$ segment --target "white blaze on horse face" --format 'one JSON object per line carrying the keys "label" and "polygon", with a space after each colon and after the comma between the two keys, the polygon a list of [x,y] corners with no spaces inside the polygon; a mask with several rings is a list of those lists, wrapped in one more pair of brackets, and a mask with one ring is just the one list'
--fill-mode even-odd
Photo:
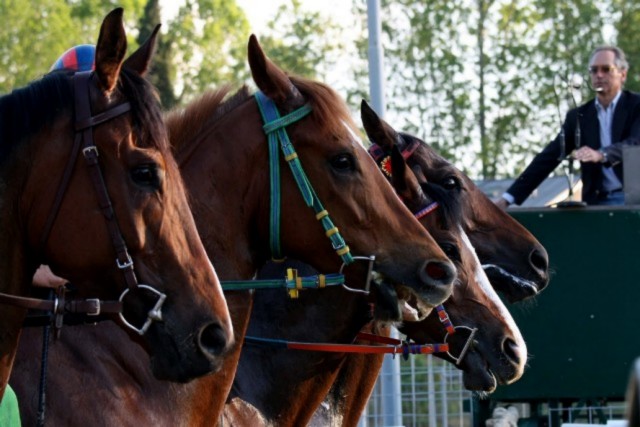
{"label": "white blaze on horse face", "polygon": [[527,350],[525,342],[520,331],[510,313],[506,308],[502,301],[498,296],[491,284],[478,258],[474,248],[464,230],[460,227],[460,233],[465,244],[473,255],[476,266],[476,281],[482,290],[495,305],[498,310],[501,317],[511,333],[517,347],[518,355],[522,365],[526,362],[526,358]]}
{"label": "white blaze on horse face", "polygon": [[342,122],[347,131],[352,137],[353,142],[358,143],[361,147],[365,148],[364,142],[362,139],[354,130],[349,124],[343,121],[344,122]]}

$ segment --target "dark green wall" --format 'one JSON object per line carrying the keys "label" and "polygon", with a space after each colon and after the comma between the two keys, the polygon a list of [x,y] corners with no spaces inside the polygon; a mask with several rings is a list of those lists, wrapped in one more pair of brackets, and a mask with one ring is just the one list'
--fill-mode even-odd
{"label": "dark green wall", "polygon": [[529,364],[522,379],[513,385],[500,387],[491,398],[504,401],[528,401],[533,400],[599,398],[623,399],[633,360],[640,355],[640,210],[627,208],[599,208],[520,210],[511,212],[513,216],[532,232],[548,250],[552,275],[550,285],[533,301],[508,306],[526,339],[530,357]]}

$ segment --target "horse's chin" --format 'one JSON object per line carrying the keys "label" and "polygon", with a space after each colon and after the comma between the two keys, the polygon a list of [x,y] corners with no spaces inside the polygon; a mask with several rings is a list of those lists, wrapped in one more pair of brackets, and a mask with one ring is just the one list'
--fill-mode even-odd
{"label": "horse's chin", "polygon": [[150,361],[152,373],[156,379],[161,380],[179,383],[186,383],[192,380],[218,371],[222,365],[221,361],[206,361],[198,360],[199,367],[194,367],[195,363],[190,365],[190,369],[184,369],[180,366],[188,362],[167,363],[166,357],[159,358],[151,355]]}
{"label": "horse's chin", "polygon": [[378,291],[375,309],[375,316],[376,320],[390,322],[395,322],[404,321],[415,322],[423,320],[430,314],[434,307],[426,303],[409,287],[391,282],[382,273],[374,272],[372,278],[377,287]]}
{"label": "horse's chin", "polygon": [[[492,393],[496,389],[498,382],[497,378],[491,370],[481,358],[479,358],[470,363],[464,363],[463,372],[463,385],[467,390],[479,392]],[[471,356],[470,353],[467,357]]]}
{"label": "horse's chin", "polygon": [[493,287],[499,292],[511,303],[518,302],[535,296],[539,293],[539,289],[536,283],[514,275],[500,267],[492,264],[482,265],[485,272]]}
{"label": "horse's chin", "polygon": [[430,314],[434,307],[424,302],[412,289],[402,285],[396,285],[395,288],[398,295],[398,299],[403,320],[407,322],[417,322],[425,319]]}

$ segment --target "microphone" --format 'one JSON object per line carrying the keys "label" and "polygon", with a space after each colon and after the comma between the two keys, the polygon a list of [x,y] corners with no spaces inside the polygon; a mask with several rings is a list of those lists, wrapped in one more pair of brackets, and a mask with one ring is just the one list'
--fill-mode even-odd
{"label": "microphone", "polygon": [[[568,170],[567,176],[568,182],[568,195],[565,200],[556,204],[557,207],[580,207],[585,206],[584,202],[573,201],[573,158],[567,156],[567,151],[565,137],[565,130],[561,121],[561,127],[558,139],[560,150],[558,161],[562,161],[568,157]],[[577,103],[574,91],[579,91],[582,87],[584,80],[580,74],[572,74],[566,79],[560,78],[565,84],[571,96],[573,107],[577,110]],[[579,118],[580,114],[576,111],[576,125],[574,137],[574,146],[577,150],[581,145],[581,134]],[[559,116],[560,115],[559,98],[554,87]]]}
{"label": "microphone", "polygon": [[581,75],[577,74],[574,74],[569,78],[568,83],[570,89],[581,89],[581,88],[583,84],[583,79]]}
{"label": "microphone", "polygon": [[[562,120],[562,115],[560,105],[560,98],[558,94],[557,88],[557,84],[554,84],[553,91],[555,98],[558,115],[560,125],[560,129],[558,137],[559,147],[559,155],[557,161],[561,162],[565,159],[567,155],[566,151],[565,134],[564,128]],[[567,83],[562,77],[558,75],[563,82]],[[556,81],[553,82],[556,83]]]}

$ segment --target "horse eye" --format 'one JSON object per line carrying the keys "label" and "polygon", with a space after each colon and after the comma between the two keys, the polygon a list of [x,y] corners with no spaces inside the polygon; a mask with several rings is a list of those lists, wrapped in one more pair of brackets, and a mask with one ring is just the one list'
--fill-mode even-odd
{"label": "horse eye", "polygon": [[458,189],[461,187],[460,182],[457,178],[453,176],[448,176],[450,177],[446,177],[441,183],[441,186],[446,189],[449,190]]}
{"label": "horse eye", "polygon": [[156,190],[160,189],[160,177],[157,168],[156,164],[147,164],[133,168],[130,172],[132,180],[137,184],[143,187],[148,187]]}
{"label": "horse eye", "polygon": [[355,170],[355,161],[352,155],[347,153],[343,153],[336,156],[331,159],[330,163],[333,168],[338,171],[342,172],[351,171]]}
{"label": "horse eye", "polygon": [[459,262],[461,261],[461,257],[460,252],[458,246],[452,243],[441,243],[440,246],[441,248],[450,260],[455,262]]}

